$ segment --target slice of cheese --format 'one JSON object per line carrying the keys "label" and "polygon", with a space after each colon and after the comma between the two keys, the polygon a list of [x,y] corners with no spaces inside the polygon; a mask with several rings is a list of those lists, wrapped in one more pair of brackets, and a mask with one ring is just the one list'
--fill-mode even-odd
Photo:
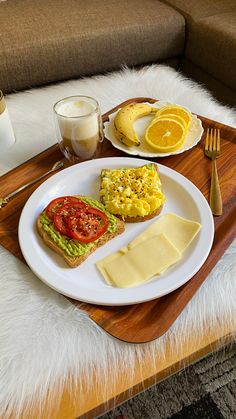
{"label": "slice of cheese", "polygon": [[[98,269],[107,283],[111,285],[111,282],[108,274],[107,273],[105,267],[106,269],[107,264],[123,255],[124,254],[121,250],[123,249],[120,249],[120,250],[96,262],[96,265]],[[128,252],[128,248],[126,248],[127,250]]]}
{"label": "slice of cheese", "polygon": [[185,219],[177,215],[173,214],[167,214],[160,217],[147,228],[143,233],[136,237],[133,241],[128,244],[128,249],[131,249],[141,242],[155,235],[159,234],[164,233],[168,239],[181,253],[187,248],[199,231],[202,226],[197,222]]}
{"label": "slice of cheese", "polygon": [[[129,262],[128,261],[130,275],[127,284],[124,279],[128,276],[123,277],[121,283],[124,285],[117,285],[117,280],[113,278],[113,268],[115,265],[118,272],[120,268],[119,261],[122,261],[121,256],[128,254],[139,245],[143,244],[153,238],[158,236],[158,246],[162,244],[162,250],[159,246],[154,258],[155,259],[159,253],[163,255],[163,261],[168,260],[168,255],[164,255],[167,250],[166,240],[159,237],[164,235],[164,237],[172,246],[179,254],[182,254],[189,245],[200,230],[201,226],[198,222],[188,220],[174,214],[167,214],[160,217],[154,222],[142,233],[126,246],[114,253],[96,263],[96,265],[106,282],[109,284],[122,287],[128,287],[136,285],[146,280],[139,278],[136,273],[133,277],[132,269],[134,269],[139,265],[139,261],[135,261],[128,258]],[[144,245],[144,251],[145,257],[142,257],[141,252],[142,247],[139,248],[136,257],[140,259],[142,265],[150,265],[151,261],[152,248],[149,253],[146,253],[146,248]],[[155,268],[155,273],[152,275],[160,274],[166,270],[172,263],[171,260],[169,266],[164,264],[162,270],[159,264]],[[112,271],[106,268],[112,261]],[[131,269],[131,263],[134,265]],[[140,271],[142,273],[142,266]],[[146,277],[145,274],[142,278]],[[114,276],[116,278],[116,272]]]}
{"label": "slice of cheese", "polygon": [[104,269],[108,277],[109,283],[117,287],[131,287],[137,285],[146,281],[152,277],[162,272],[175,263],[181,258],[181,254],[172,243],[168,240],[164,234],[159,234],[141,242],[124,254],[114,254],[116,257],[109,258],[106,262]]}

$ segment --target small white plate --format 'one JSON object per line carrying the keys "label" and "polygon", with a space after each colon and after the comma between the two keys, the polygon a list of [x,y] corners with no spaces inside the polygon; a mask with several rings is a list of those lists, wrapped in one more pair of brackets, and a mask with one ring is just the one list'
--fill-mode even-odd
{"label": "small white plate", "polygon": [[[190,149],[196,145],[201,139],[203,132],[204,132],[201,121],[196,115],[192,114],[192,120],[187,134],[184,142],[182,146],[177,150],[173,152],[167,153],[160,153],[154,152],[144,140],[144,136],[146,128],[153,117],[154,116],[148,116],[140,118],[134,122],[134,128],[141,142],[140,146],[129,147],[119,141],[116,137],[114,131],[114,119],[118,111],[117,111],[109,115],[109,121],[104,123],[104,134],[107,139],[111,142],[114,147],[130,155],[136,155],[149,158],[152,157],[165,157],[171,155],[179,154],[184,152]],[[159,101],[152,104],[145,102],[153,107],[160,108],[167,105],[171,105],[171,103]],[[191,112],[188,108],[184,108]]]}
{"label": "small white plate", "polygon": [[186,178],[174,170],[160,164],[158,166],[163,187],[167,200],[161,213],[175,213],[181,216],[201,223],[202,227],[199,233],[185,252],[180,262],[169,269],[162,275],[154,278],[150,281],[139,286],[131,288],[117,288],[107,285],[103,280],[95,266],[96,262],[126,245],[146,228],[154,219],[142,223],[126,224],[126,231],[98,249],[88,257],[86,261],[76,268],[69,268],[61,257],[47,247],[39,236],[36,229],[36,219],[49,202],[54,198],[65,195],[74,195],[79,194],[86,195],[99,199],[100,173],[103,168],[137,167],[150,161],[131,158],[118,158],[114,157],[88,161],[65,169],[45,181],[31,196],[27,202],[21,214],[18,233],[21,250],[28,264],[34,273],[44,282],[52,288],[65,295],[85,302],[104,305],[123,305],[139,303],[157,298],[173,291],[185,283],[201,268],[211,249],[214,233],[213,217],[208,204],[201,192]]}

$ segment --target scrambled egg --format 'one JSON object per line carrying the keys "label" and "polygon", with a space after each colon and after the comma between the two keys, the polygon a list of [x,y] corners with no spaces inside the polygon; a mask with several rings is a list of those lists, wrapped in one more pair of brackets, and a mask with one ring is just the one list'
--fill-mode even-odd
{"label": "scrambled egg", "polygon": [[148,164],[141,167],[112,170],[102,170],[101,177],[100,197],[106,208],[110,213],[119,215],[125,217],[145,216],[153,212],[161,206],[162,206],[166,199],[161,190],[161,181],[155,168],[154,164]]}

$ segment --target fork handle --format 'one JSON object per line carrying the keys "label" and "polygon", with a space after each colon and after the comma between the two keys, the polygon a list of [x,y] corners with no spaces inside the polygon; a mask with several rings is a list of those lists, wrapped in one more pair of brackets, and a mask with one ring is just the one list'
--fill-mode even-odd
{"label": "fork handle", "polygon": [[216,159],[215,159],[213,160],[212,161],[212,170],[211,179],[210,198],[210,205],[213,215],[217,215],[218,216],[222,214],[222,201],[220,188],[218,176],[217,172]]}

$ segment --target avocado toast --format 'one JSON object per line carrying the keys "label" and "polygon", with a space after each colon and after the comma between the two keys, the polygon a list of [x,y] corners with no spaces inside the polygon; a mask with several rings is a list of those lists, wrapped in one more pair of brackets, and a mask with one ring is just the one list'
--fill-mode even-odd
{"label": "avocado toast", "polygon": [[[53,200],[44,210],[37,219],[37,229],[45,244],[63,257],[66,263],[71,267],[76,267],[86,260],[89,255],[101,246],[124,231],[124,222],[108,212],[100,202],[86,196],[77,196],[75,197],[63,197]],[[81,234],[81,231],[86,233]]]}

